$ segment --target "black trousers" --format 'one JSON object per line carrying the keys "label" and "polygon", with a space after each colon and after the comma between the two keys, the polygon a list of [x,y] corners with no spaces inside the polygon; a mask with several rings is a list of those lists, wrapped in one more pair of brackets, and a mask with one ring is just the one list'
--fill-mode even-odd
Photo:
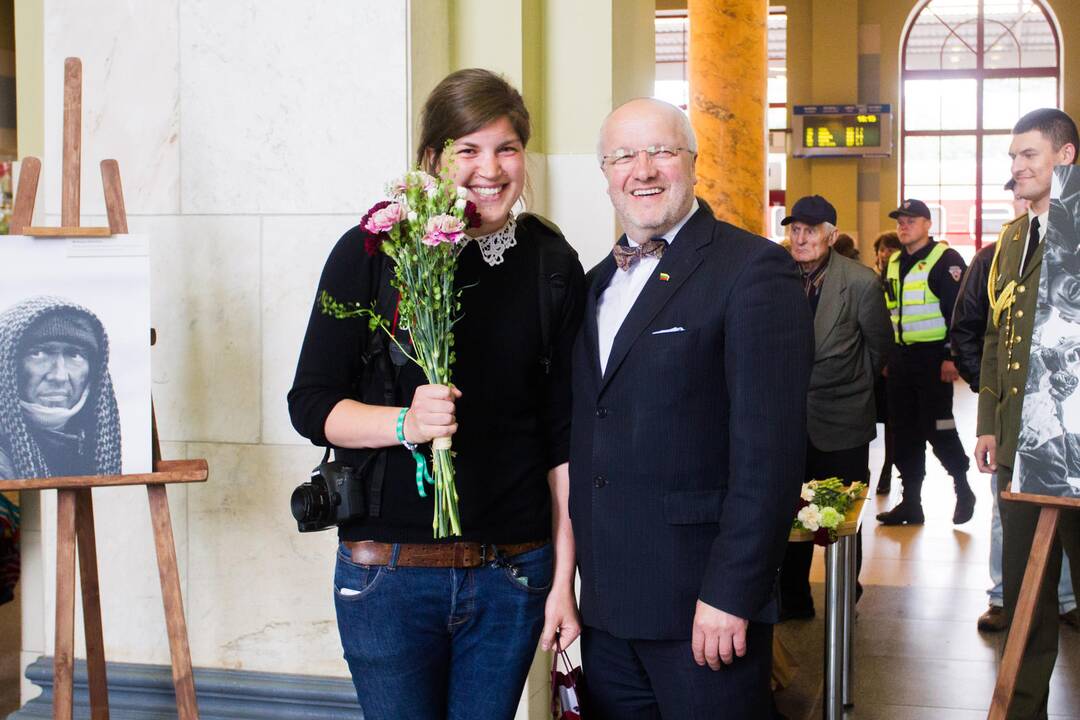
{"label": "black trousers", "polygon": [[[781,612],[799,612],[813,609],[809,578],[815,544],[811,542],[788,542],[780,574],[780,592]],[[866,482],[868,478],[868,443],[853,448],[836,451],[821,451],[808,442],[806,461],[806,481],[839,477],[846,486],[854,482]],[[861,528],[856,537],[857,563],[856,579],[862,563]]]}
{"label": "black trousers", "polygon": [[631,640],[618,638],[598,629],[586,626],[581,637],[582,663],[587,685],[581,715],[589,720],[761,720],[771,717],[772,703],[770,684],[773,625],[751,622],[748,627],[746,655],[717,671],[695,664],[689,640]]}
{"label": "black trousers", "polygon": [[927,441],[931,444],[934,453],[951,476],[963,477],[968,470],[969,461],[959,437],[952,409],[953,397],[953,384],[941,382],[940,375],[944,351],[940,342],[897,346],[889,358],[887,382],[887,398],[890,426],[894,440],[894,461],[901,474],[906,498],[911,491],[914,500],[919,500],[922,481],[925,475],[925,450]]}

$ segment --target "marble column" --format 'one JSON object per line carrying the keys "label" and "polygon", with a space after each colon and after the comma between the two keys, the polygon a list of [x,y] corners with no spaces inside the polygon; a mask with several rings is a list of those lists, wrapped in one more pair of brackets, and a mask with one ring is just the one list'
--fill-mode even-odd
{"label": "marble column", "polygon": [[726,0],[722,4],[711,0],[688,0],[689,26],[690,118],[698,138],[697,194],[709,203],[719,218],[760,234],[765,232],[767,193],[766,159],[767,155],[766,117],[767,53],[767,0]]}

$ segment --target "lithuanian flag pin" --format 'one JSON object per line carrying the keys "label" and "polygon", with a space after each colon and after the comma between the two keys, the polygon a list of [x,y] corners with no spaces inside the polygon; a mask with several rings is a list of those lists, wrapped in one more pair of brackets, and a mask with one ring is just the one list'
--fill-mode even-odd
{"label": "lithuanian flag pin", "polygon": [[659,280],[665,282],[669,281],[671,276],[667,273],[662,272],[660,273],[659,274]]}

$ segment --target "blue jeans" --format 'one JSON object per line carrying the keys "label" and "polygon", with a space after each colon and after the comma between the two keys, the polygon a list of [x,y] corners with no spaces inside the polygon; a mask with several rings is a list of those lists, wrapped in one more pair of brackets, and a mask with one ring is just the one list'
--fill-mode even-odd
{"label": "blue jeans", "polygon": [[[989,563],[991,579],[995,585],[987,591],[990,606],[1002,607],[1003,603],[1002,542],[1002,528],[998,501],[998,477],[995,472],[991,477],[992,495],[993,499],[992,508],[991,546]],[[1074,589],[1072,585],[1069,557],[1063,553],[1061,574],[1058,586],[1058,596],[1059,612],[1063,614],[1077,607]]]}
{"label": "blue jeans", "polygon": [[519,572],[515,577],[509,568],[486,565],[473,569],[397,567],[393,559],[388,566],[366,566],[354,564],[347,548],[339,545],[334,583],[335,605],[342,644],[365,720],[511,720],[515,713],[543,625],[545,601],[553,577],[553,550],[550,544],[509,559]]}

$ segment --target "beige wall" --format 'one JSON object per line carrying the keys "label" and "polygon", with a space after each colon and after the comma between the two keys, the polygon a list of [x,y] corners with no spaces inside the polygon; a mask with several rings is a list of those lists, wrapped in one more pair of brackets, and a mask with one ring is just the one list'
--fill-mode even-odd
{"label": "beige wall", "polygon": [[43,117],[44,95],[43,91],[44,57],[43,45],[44,41],[43,3],[39,0],[15,0],[14,4],[18,146],[18,157],[41,156],[44,150],[44,121]]}

